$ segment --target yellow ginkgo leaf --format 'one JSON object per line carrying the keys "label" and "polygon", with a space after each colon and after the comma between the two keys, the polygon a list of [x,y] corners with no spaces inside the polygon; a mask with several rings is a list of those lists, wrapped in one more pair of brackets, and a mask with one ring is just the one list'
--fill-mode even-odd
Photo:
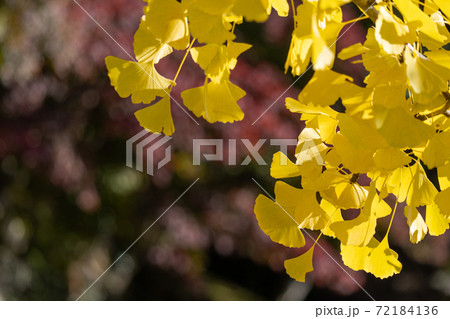
{"label": "yellow ginkgo leaf", "polygon": [[366,200],[368,191],[363,187],[356,182],[351,181],[351,176],[347,176],[341,175],[338,177],[331,177],[331,174],[327,189],[321,191],[320,194],[328,201],[334,205],[339,208],[346,209],[359,208],[363,207]]}
{"label": "yellow ginkgo leaf", "polygon": [[328,188],[327,181],[323,178],[321,178],[323,167],[324,166],[318,165],[316,161],[307,161],[297,165],[299,168],[301,176],[302,187],[303,189],[316,190]]}
{"label": "yellow ginkgo leaf", "polygon": [[334,139],[334,146],[337,154],[340,158],[344,166],[348,169],[354,173],[363,173],[372,170],[374,166],[373,157],[374,153],[371,149],[358,148],[354,147],[345,136],[344,137],[341,133],[337,133]]}
{"label": "yellow ginkgo leaf", "polygon": [[450,132],[444,132],[434,135],[430,140],[422,155],[422,158],[427,167],[431,169],[432,168],[442,166],[450,161]]}
{"label": "yellow ginkgo leaf", "polygon": [[[342,19],[342,12],[339,6],[335,7],[333,6],[326,9],[321,9],[318,5],[318,1],[305,1],[296,8],[295,26],[288,55],[285,66],[285,72],[290,66],[292,69],[292,74],[298,76],[306,70],[311,59],[315,70],[323,70],[330,69],[333,65],[335,57],[336,41],[338,35],[343,26]],[[304,17],[311,17],[310,19],[305,21]]]}
{"label": "yellow ginkgo leaf", "polygon": [[109,55],[105,60],[111,84],[116,90],[120,97],[125,98],[131,95],[132,101],[134,104],[142,103],[150,104],[157,96],[164,96],[169,94],[168,89],[173,82],[159,74],[155,68],[153,62],[143,63],[123,60]]}
{"label": "yellow ginkgo leaf", "polygon": [[441,10],[448,18],[450,15],[450,2],[449,2],[446,0],[432,0]]}
{"label": "yellow ginkgo leaf", "polygon": [[387,54],[375,38],[375,29],[370,28],[367,33],[367,37],[364,46],[368,49],[362,56],[363,66],[371,73],[365,78],[364,82],[367,84],[367,88],[374,88],[380,86],[380,84],[391,85],[403,85],[407,82],[406,73],[406,67],[404,63],[399,63],[398,56]]}
{"label": "yellow ginkgo leaf", "polygon": [[333,144],[337,129],[338,123],[336,119],[331,117],[327,115],[321,115],[303,114],[300,119],[306,121],[306,127],[316,129],[322,141],[328,144]]}
{"label": "yellow ginkgo leaf", "polygon": [[446,39],[438,41],[422,33],[418,34],[422,45],[426,47],[430,50],[438,50],[442,47],[442,43],[448,43],[450,39],[450,33],[446,26],[447,22],[447,18],[443,14],[438,8],[433,8],[432,0],[427,0],[426,4],[429,10],[428,10],[427,14],[430,14],[431,19],[435,22],[439,33]]}
{"label": "yellow ginkgo leaf", "polygon": [[336,235],[335,232],[329,227],[335,223],[343,221],[343,219],[342,214],[340,209],[335,207],[334,205],[324,199],[322,199],[320,205],[321,208],[327,213],[330,218],[330,220],[325,228],[322,229],[322,233],[327,236],[331,237],[336,238]]}
{"label": "yellow ginkgo leaf", "polygon": [[[303,171],[303,167],[307,163],[313,163],[317,166],[320,171],[322,170],[321,165],[323,165],[323,157],[329,148],[322,141],[318,131],[316,128],[306,127],[308,128],[303,129],[298,138],[298,143],[295,151],[295,155],[297,159],[296,164],[301,166],[301,170]],[[313,167],[308,165],[308,170]],[[314,174],[317,170],[313,168]]]}
{"label": "yellow ginkgo leaf", "polygon": [[285,64],[285,74],[290,67],[293,76],[298,76],[305,72],[310,62],[312,52],[311,47],[312,49],[313,39],[309,37],[300,37],[295,33],[293,33],[287,58]]}
{"label": "yellow ginkgo leaf", "polygon": [[215,82],[219,83],[224,79],[228,79],[230,71],[234,68],[237,62],[237,57],[243,52],[249,49],[252,46],[244,43],[228,42],[228,45],[216,44],[208,44],[204,46],[191,49],[191,55],[193,59],[204,71],[208,78]]}
{"label": "yellow ginkgo leaf", "polygon": [[319,5],[320,9],[324,10],[329,9],[333,9],[344,5],[352,1],[350,0],[320,0],[319,3]]}
{"label": "yellow ginkgo leaf", "polygon": [[111,84],[123,99],[131,95],[132,102],[136,104],[141,103],[149,104],[158,96],[162,97],[169,94],[168,89],[174,82],[162,76],[156,71],[155,66],[161,59],[172,52],[172,48],[168,45],[155,38],[150,31],[147,20],[142,20],[134,38],[134,52],[138,62],[127,61],[111,56],[106,57],[105,60]]}
{"label": "yellow ginkgo leaf", "polygon": [[168,55],[173,51],[172,47],[158,39],[152,34],[149,23],[149,20],[144,17],[139,26],[139,27],[134,36],[133,49],[134,47],[134,53],[138,62],[143,63],[150,63],[157,64],[159,60]]}
{"label": "yellow ginkgo leaf", "polygon": [[[334,138],[336,134],[338,122],[336,121],[337,112],[328,107],[315,106],[309,105],[304,105],[301,103],[292,99],[286,99],[287,107],[293,112],[297,112],[302,113],[301,120],[306,122],[306,129],[303,130],[302,133],[306,130],[313,130],[317,136],[316,140],[317,139],[329,144],[333,144]],[[328,147],[323,148],[328,150]],[[329,112],[327,114],[322,112]]]}
{"label": "yellow ginkgo leaf", "polygon": [[189,44],[189,33],[186,7],[181,3],[175,0],[147,0],[149,4],[149,9],[144,18],[149,29],[155,38],[161,40],[161,42],[169,44],[176,49],[181,50],[186,49]]}
{"label": "yellow ginkgo leaf", "polygon": [[418,146],[425,143],[430,138],[434,135],[434,131],[432,127],[425,124],[408,113],[405,109],[400,107],[394,108],[388,108],[378,105],[374,106],[375,123],[378,130],[390,146],[398,148],[410,148]]}
{"label": "yellow ginkgo leaf", "polygon": [[408,82],[414,93],[421,95],[422,99],[426,98],[430,100],[448,89],[448,78],[450,77],[448,69],[439,65],[432,60],[414,51],[408,47],[404,53]]}
{"label": "yellow ginkgo leaf", "polygon": [[[367,176],[376,183],[377,190],[381,193],[379,193],[380,198],[385,198],[390,194],[388,193],[398,194],[398,190],[397,192],[392,191],[402,185],[392,183],[393,176],[397,174],[398,176],[398,171],[402,171],[402,167],[399,168],[392,171],[386,171],[380,170],[373,172],[367,172]],[[403,200],[404,201],[406,197],[406,194]],[[397,200],[401,203],[400,199]]]}
{"label": "yellow ginkgo leaf", "polygon": [[300,168],[296,164],[289,160],[289,159],[284,153],[280,151],[273,155],[273,159],[271,165],[270,172],[271,176],[277,179],[283,178],[296,177],[301,175]]}
{"label": "yellow ginkgo leaf", "polygon": [[[446,124],[442,122],[441,114],[436,116],[428,117],[427,114],[431,113],[436,110],[444,107],[447,101],[443,94],[439,94],[434,97],[430,99],[429,97],[419,95],[411,92],[414,102],[411,106],[411,110],[413,114],[417,114],[419,116],[423,116],[428,119],[423,121],[425,124],[433,126],[437,129],[441,129],[438,125]],[[442,130],[444,130],[443,126]]]}
{"label": "yellow ginkgo leaf", "polygon": [[426,57],[428,58],[435,64],[442,68],[441,70],[445,72],[444,73],[439,75],[446,79],[448,79],[450,76],[448,73],[450,72],[450,54],[447,50],[441,49],[440,50],[436,50],[430,51],[425,53]]}
{"label": "yellow ginkgo leaf", "polygon": [[435,202],[439,209],[441,215],[443,215],[446,219],[450,219],[450,188],[448,188],[443,190],[436,195]]}
{"label": "yellow ginkgo leaf", "polygon": [[447,164],[443,166],[439,167],[438,166],[437,172],[438,170],[438,177],[439,183],[441,190],[442,190],[446,189],[450,187],[450,163]]}
{"label": "yellow ginkgo leaf", "polygon": [[182,2],[188,9],[193,8],[197,8],[209,14],[227,14],[231,9],[234,4],[237,0],[224,0],[216,1],[218,0],[213,1],[209,0],[183,0]]}
{"label": "yellow ginkgo leaf", "polygon": [[442,42],[445,41],[446,37],[440,34],[438,29],[436,25],[432,19],[425,13],[418,8],[412,1],[408,0],[393,0],[396,6],[404,18],[408,23],[411,28],[417,28],[417,29],[436,41]]}
{"label": "yellow ginkgo leaf", "polygon": [[209,13],[204,11],[204,9],[196,6],[188,7],[188,12],[189,26],[191,34],[195,38],[201,43],[214,43],[221,44],[227,41],[233,40],[236,36],[231,32],[231,25],[220,12],[218,13]]}
{"label": "yellow ginkgo leaf", "polygon": [[337,38],[344,24],[342,22],[342,12],[340,6],[324,10],[321,9],[316,7],[311,18],[312,20],[312,32],[313,40],[311,61],[312,61],[315,70],[325,70],[330,68],[334,65]]}
{"label": "yellow ginkgo leaf", "polygon": [[379,85],[373,88],[372,99],[372,105],[381,105],[387,108],[405,107],[406,109],[407,105],[406,94],[407,87],[406,83],[399,83],[395,85],[392,84],[388,85]]}
{"label": "yellow ginkgo leaf", "polygon": [[303,129],[298,138],[298,143],[295,151],[296,163],[302,176],[302,182],[303,188],[307,188],[306,185],[309,181],[314,181],[319,178],[322,172],[324,161],[323,159],[326,152],[329,147],[324,144],[320,138],[320,136],[317,131],[311,128]]}
{"label": "yellow ginkgo leaf", "polygon": [[404,210],[404,214],[407,220],[407,223],[409,227],[410,241],[415,244],[421,241],[426,235],[428,231],[428,228],[426,224],[421,215],[415,207],[405,206]]}
{"label": "yellow ginkgo leaf", "polygon": [[293,76],[298,76],[306,71],[311,59],[313,42],[312,31],[312,22],[302,20],[302,17],[311,17],[316,9],[316,5],[308,0],[296,7],[296,14],[294,18],[295,22],[295,28],[292,34],[292,36],[289,50],[285,65],[285,73],[291,67]]}
{"label": "yellow ginkgo leaf", "polygon": [[437,191],[431,182],[428,180],[424,171],[420,164],[415,164],[407,167],[402,166],[392,171],[379,174],[369,175],[373,180],[376,179],[377,188],[380,192],[380,197],[382,198],[386,197],[389,193],[396,194],[398,203],[407,201],[407,205],[414,207],[422,206],[432,202]]}
{"label": "yellow ginkgo leaf", "polygon": [[308,251],[303,254],[299,256],[285,261],[284,264],[287,274],[292,278],[300,282],[305,282],[306,274],[314,270],[313,267],[313,259],[314,245]]}
{"label": "yellow ginkgo leaf", "polygon": [[391,54],[398,55],[402,54],[404,49],[405,43],[411,43],[415,42],[416,38],[415,30],[411,30],[407,24],[405,24],[397,17],[392,13],[387,10],[384,6],[380,6],[378,11],[379,11],[378,17],[376,23],[375,33],[375,37],[386,53]]}
{"label": "yellow ginkgo leaf", "polygon": [[370,90],[359,87],[355,85],[351,87],[355,94],[351,96],[346,95],[341,97],[342,102],[346,109],[346,113],[352,116],[357,115],[362,118],[361,114],[362,115],[372,111],[372,93]]}
{"label": "yellow ginkgo leaf", "polygon": [[335,169],[341,165],[341,159],[337,154],[337,153],[334,148],[331,148],[325,155],[324,159],[326,163],[325,167],[329,170]]}
{"label": "yellow ginkgo leaf", "polygon": [[135,112],[135,115],[141,126],[151,132],[156,133],[162,133],[168,136],[172,135],[174,133],[175,129],[171,113],[170,100],[170,96],[164,96],[161,100],[154,104],[150,106]]}
{"label": "yellow ginkgo leaf", "polygon": [[229,81],[223,81],[222,83],[210,82],[203,86],[186,90],[181,93],[181,96],[186,107],[194,113],[198,117],[204,117],[209,123],[220,122],[231,122],[243,120],[244,114],[237,103],[237,101],[245,95],[244,91]]}
{"label": "yellow ginkgo leaf", "polygon": [[316,162],[310,161],[303,164],[299,166],[301,171],[301,183],[303,189],[313,190],[321,192],[321,191],[328,190],[330,187],[342,182],[345,181],[345,177],[336,170],[331,168],[326,170],[322,172],[324,166],[318,166]]}
{"label": "yellow ginkgo leaf", "polygon": [[402,268],[402,264],[398,260],[398,254],[394,250],[390,249],[388,242],[387,237],[385,237],[376,248],[371,251],[369,257],[370,273],[377,277],[382,279],[387,278],[391,276],[400,272]]}
{"label": "yellow ginkgo leaf", "polygon": [[[299,139],[299,144],[305,141],[312,140],[314,140],[318,143],[320,140],[320,136],[318,132],[313,128],[306,128],[302,130],[303,131],[299,134],[298,141]],[[298,144],[296,151],[297,154],[300,147]],[[315,144],[319,147],[320,147],[320,144]]]}
{"label": "yellow ginkgo leaf", "polygon": [[271,0],[271,4],[272,6],[277,12],[279,16],[284,17],[288,16],[289,12],[289,5],[287,1],[288,0]]}
{"label": "yellow ginkgo leaf", "polygon": [[372,237],[375,233],[376,223],[376,217],[372,214],[363,214],[361,213],[358,217],[352,220],[346,221],[342,221],[337,223],[333,223],[330,228],[336,236],[344,245],[361,246],[367,245],[367,243]]}
{"label": "yellow ginkgo leaf", "polygon": [[380,170],[391,171],[406,165],[410,163],[412,159],[404,152],[399,149],[391,147],[383,148],[376,151],[373,157],[373,160],[376,168]]}
{"label": "yellow ginkgo leaf", "polygon": [[364,206],[359,215],[355,219],[333,223],[330,227],[342,244],[354,246],[366,246],[375,234],[376,223],[376,219],[386,216],[391,212],[390,206],[384,201],[379,198],[376,190],[375,183],[372,183]]}
{"label": "yellow ginkgo leaf", "polygon": [[307,105],[310,104],[326,107],[324,106],[334,105],[339,98],[343,98],[359,94],[361,88],[352,83],[351,77],[328,70],[323,71],[316,71],[306,87],[301,92],[298,97],[299,102]]}
{"label": "yellow ginkgo leaf", "polygon": [[[407,197],[406,201],[408,206],[418,207],[427,205],[432,204],[436,195],[438,191],[428,178],[422,166],[418,162],[416,164],[408,168],[407,172],[412,173],[412,180],[411,184],[405,183],[408,187],[407,193]],[[408,177],[404,176],[404,178],[409,179]]]}
{"label": "yellow ginkgo leaf", "polygon": [[367,246],[362,247],[341,245],[341,253],[344,264],[354,270],[363,270],[370,273],[379,278],[383,279],[399,273],[402,269],[402,265],[398,260],[398,254],[390,248],[386,237],[379,243],[374,237]]}
{"label": "yellow ginkgo leaf", "polygon": [[305,239],[295,220],[291,216],[295,215],[294,209],[287,207],[280,207],[280,205],[263,195],[259,195],[256,200],[254,211],[260,227],[266,235],[268,235],[271,239],[273,241],[288,247],[301,247],[305,245]]}
{"label": "yellow ginkgo leaf", "polygon": [[340,130],[340,133],[345,136],[352,145],[357,149],[370,150],[375,151],[381,148],[388,146],[386,142],[382,136],[377,130],[374,124],[372,119],[362,119],[357,116],[350,116],[345,113],[339,113],[337,117]]}
{"label": "yellow ginkgo leaf", "polygon": [[407,205],[413,207],[425,206],[433,203],[438,190],[429,179],[420,163],[416,163],[411,166],[398,168],[390,172],[385,175],[371,176],[371,178],[376,178],[377,187],[384,196],[390,193],[397,195],[397,200],[399,203],[406,200]]}
{"label": "yellow ginkgo leaf", "polygon": [[338,58],[342,60],[346,60],[363,54],[369,51],[369,49],[362,44],[360,43],[356,43],[352,45],[344,48],[338,53]]}
{"label": "yellow ginkgo leaf", "polygon": [[315,230],[324,228],[327,224],[329,220],[329,216],[320,206],[317,200],[316,193],[315,191],[295,188],[283,182],[279,181],[275,185],[275,199],[282,207],[293,208],[295,213],[294,218],[298,223],[300,228]]}
{"label": "yellow ginkgo leaf", "polygon": [[429,234],[433,236],[438,236],[443,234],[449,227],[449,221],[442,213],[441,215],[440,208],[435,204],[431,204],[426,207],[426,216],[425,220],[426,224],[427,225],[429,230]]}
{"label": "yellow ginkgo leaf", "polygon": [[[431,15],[439,10],[438,6],[432,1],[434,0],[424,0],[424,7],[420,9],[428,15]],[[419,3],[415,4],[418,5],[419,5]],[[426,9],[425,7],[426,5]]]}
{"label": "yellow ginkgo leaf", "polygon": [[370,272],[369,256],[371,251],[375,249],[379,243],[376,239],[372,239],[368,246],[359,247],[357,246],[348,246],[341,244],[341,253],[342,259],[345,265],[356,271],[361,270],[368,272]]}
{"label": "yellow ginkgo leaf", "polygon": [[268,12],[270,13],[271,4],[269,0],[240,0],[235,3],[232,9],[234,14],[243,16],[247,21],[264,22],[268,17]]}
{"label": "yellow ginkgo leaf", "polygon": [[374,168],[374,154],[378,149],[386,147],[387,145],[383,137],[376,129],[372,120],[364,120],[360,119],[356,116],[350,116],[344,113],[342,114],[338,114],[338,120],[340,132],[335,136],[334,143],[337,155],[341,158],[343,165],[354,173],[363,173],[370,171]]}
{"label": "yellow ginkgo leaf", "polygon": [[[299,143],[295,154],[297,159],[296,164],[300,166],[300,170],[302,173],[306,169],[308,173],[303,175],[309,175],[306,177],[311,177],[309,173],[315,176],[317,171],[322,171],[322,167],[324,163],[320,148],[316,147],[316,141],[309,140],[311,141],[306,141]],[[306,164],[311,164],[319,167],[315,169],[310,165]]]}
{"label": "yellow ginkgo leaf", "polygon": [[338,112],[337,112],[328,106],[316,106],[312,104],[304,104],[292,98],[286,98],[285,102],[286,104],[287,109],[294,113],[310,114],[315,115],[325,115],[330,117],[336,119]]}

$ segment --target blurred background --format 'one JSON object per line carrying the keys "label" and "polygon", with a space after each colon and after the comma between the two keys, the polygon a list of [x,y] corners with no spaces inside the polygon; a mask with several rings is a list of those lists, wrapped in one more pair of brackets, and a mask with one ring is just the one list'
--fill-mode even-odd
{"label": "blurred background", "polygon": [[[313,273],[308,275],[306,283],[297,283],[284,273],[283,260],[297,256],[305,249],[288,249],[272,242],[259,228],[253,213],[254,200],[261,191],[252,178],[272,193],[275,181],[269,175],[269,165],[230,166],[219,162],[205,162],[200,166],[192,166],[191,144],[194,138],[250,139],[254,143],[261,138],[296,138],[303,127],[298,116],[285,110],[284,97],[296,97],[313,72],[308,72],[254,125],[250,125],[295,81],[290,74],[284,75],[284,65],[293,25],[292,17],[280,18],[274,13],[265,24],[247,23],[236,28],[237,40],[253,44],[253,48],[244,54],[232,74],[232,81],[248,92],[240,102],[245,114],[244,121],[232,124],[209,124],[201,118],[198,126],[176,106],[172,107],[176,131],[171,142],[173,153],[171,162],[151,176],[125,166],[125,141],[141,130],[133,114],[141,105],[133,105],[129,99],[121,99],[109,84],[104,58],[110,54],[126,59],[126,54],[72,0],[1,0],[0,8],[0,300],[76,300],[129,246],[150,225],[199,177],[198,182],[83,296],[84,300],[369,300],[368,296],[323,250],[315,249]],[[399,254],[404,267],[400,275],[384,280],[342,267],[377,300],[438,300],[450,298],[450,278],[449,235],[427,239],[417,245],[411,245],[404,216],[397,213],[390,244]],[[80,4],[130,53],[144,3],[139,0],[80,1]],[[180,75],[174,98],[180,101],[179,92],[204,83],[203,73],[189,58]],[[369,22],[361,22],[354,25],[338,43],[338,48],[363,41]],[[172,79],[185,52],[176,52],[158,64],[158,71]],[[365,74],[362,66],[336,61],[335,69],[353,76],[361,84]],[[320,240],[326,251],[342,265],[337,242]],[[358,12],[351,4],[344,7],[345,20],[358,17]],[[266,143],[260,152],[268,164],[275,150]],[[238,158],[241,162],[248,154],[238,142]]]}

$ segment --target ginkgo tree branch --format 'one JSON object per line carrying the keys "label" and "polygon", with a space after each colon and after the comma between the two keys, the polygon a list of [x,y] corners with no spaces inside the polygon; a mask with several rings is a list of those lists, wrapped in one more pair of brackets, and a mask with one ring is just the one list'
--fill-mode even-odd
{"label": "ginkgo tree branch", "polygon": [[432,112],[428,114],[417,114],[415,117],[420,120],[423,121],[428,120],[426,119],[432,118],[439,115],[445,115],[446,117],[450,117],[450,101],[448,101],[445,105],[437,110]]}
{"label": "ginkgo tree branch", "polygon": [[373,5],[377,2],[373,0],[353,0],[353,3],[358,6],[361,10],[367,14],[374,23],[376,22],[378,15],[378,10],[375,9]]}
{"label": "ginkgo tree branch", "polygon": [[426,119],[432,118],[439,115],[445,115],[446,117],[450,117],[450,94],[447,92],[442,93],[447,100],[447,102],[445,105],[438,109],[430,113],[426,114],[416,114],[415,117],[420,120],[423,121],[428,120]]}

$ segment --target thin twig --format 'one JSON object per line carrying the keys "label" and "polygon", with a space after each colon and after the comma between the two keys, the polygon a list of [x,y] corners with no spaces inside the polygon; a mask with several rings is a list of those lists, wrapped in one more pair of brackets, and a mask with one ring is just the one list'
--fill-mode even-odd
{"label": "thin twig", "polygon": [[370,17],[371,20],[375,23],[378,17],[378,10],[374,8],[374,5],[376,1],[372,0],[353,0],[353,3],[357,6]]}

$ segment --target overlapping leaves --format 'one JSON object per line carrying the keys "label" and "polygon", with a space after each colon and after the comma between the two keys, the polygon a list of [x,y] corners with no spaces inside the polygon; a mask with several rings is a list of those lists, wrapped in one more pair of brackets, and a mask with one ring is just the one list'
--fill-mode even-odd
{"label": "overlapping leaves", "polygon": [[[402,210],[412,243],[418,243],[428,234],[434,236],[441,235],[449,228],[450,216],[450,93],[449,89],[450,73],[449,31],[450,5],[445,0],[428,0],[422,5],[416,0],[377,1],[364,18],[372,18],[373,26],[367,32],[366,41],[344,48],[337,56],[343,60],[360,56],[354,63],[362,63],[368,73],[362,86],[355,84],[352,78],[333,69],[336,56],[336,44],[344,26],[352,21],[343,21],[342,8],[351,0],[305,0],[293,9],[294,25],[285,67],[298,77],[310,67],[316,72],[297,99],[285,99],[288,110],[300,114],[305,127],[299,136],[294,162],[281,152],[274,155],[270,173],[276,179],[301,178],[301,189],[280,181],[276,182],[274,199],[261,195],[256,199],[255,213],[261,228],[272,240],[285,246],[298,248],[306,245],[304,231],[320,231],[320,235],[336,238],[341,244],[341,253],[344,264],[355,270],[363,270],[383,279],[399,272],[402,267],[397,253],[390,248],[388,240],[394,215]],[[153,104],[136,112],[136,116],[142,126],[152,132],[174,133],[171,92],[178,74],[171,81],[156,70],[157,63],[175,50],[184,50],[205,73],[204,86],[187,89],[181,94],[184,104],[194,115],[210,122],[230,122],[242,120],[244,114],[237,103],[246,93],[229,80],[240,54],[251,48],[249,44],[235,42],[234,28],[244,21],[264,22],[273,9],[281,16],[288,16],[289,8],[287,0],[146,0],[147,5],[134,41],[135,62],[112,57],[105,58],[111,83],[121,97],[130,97],[133,103]],[[287,274],[303,282],[307,273],[313,270],[313,255],[318,240],[303,254],[285,262]],[[359,210],[358,217],[348,220],[343,213],[348,209]],[[387,204],[385,198],[392,193],[398,201],[393,208]],[[379,219],[390,219],[389,228],[380,230]],[[429,180],[429,169],[436,169],[437,178]]]}
{"label": "overlapping leaves", "polygon": [[[173,81],[161,75],[156,69],[157,62],[176,50],[187,50],[186,55],[191,54],[192,58],[205,72],[205,84],[201,87],[185,90],[181,95],[185,106],[198,117],[202,117],[209,122],[232,122],[242,120],[245,115],[237,103],[246,93],[230,81],[230,72],[236,65],[238,56],[252,46],[247,44],[234,42],[234,26],[244,21],[264,22],[274,8],[280,16],[288,16],[289,8],[286,0],[185,0],[181,1],[171,0],[146,0],[147,4],[139,28],[135,34],[134,47],[135,61],[127,61],[112,56],[105,58],[111,83],[122,98],[130,97],[133,103],[154,104],[135,112],[136,118],[144,128],[151,132],[172,135],[175,130],[172,115],[172,101],[171,90],[176,84],[176,76]],[[203,45],[192,48],[194,41]]]}
{"label": "overlapping leaves", "polygon": [[[400,272],[402,268],[398,254],[390,248],[388,240],[395,214],[401,209],[410,229],[410,241],[417,244],[428,234],[435,236],[442,235],[450,226],[450,155],[449,108],[450,54],[444,47],[450,40],[449,34],[444,25],[449,8],[444,1],[427,1],[426,9],[421,9],[414,0],[392,0],[374,5],[378,15],[373,27],[369,29],[365,43],[347,47],[338,54],[341,59],[362,56],[356,63],[363,63],[368,72],[364,86],[355,85],[350,77],[331,70],[334,60],[333,43],[342,24],[340,19],[332,20],[332,14],[340,10],[338,1],[331,1],[325,12],[321,1],[305,1],[297,8],[296,23],[286,68],[291,67],[293,75],[299,75],[313,62],[314,75],[297,99],[286,98],[286,107],[293,112],[300,113],[306,127],[300,134],[294,163],[281,151],[274,155],[270,173],[276,178],[300,178],[303,191],[316,193],[313,216],[322,216],[315,227],[305,227],[309,216],[297,215],[295,204],[303,208],[303,197],[288,192],[276,184],[274,201],[259,196],[255,208],[255,213],[263,231],[277,234],[272,240],[291,247],[298,247],[299,241],[293,246],[286,236],[303,232],[307,229],[319,229],[321,235],[333,237],[341,242],[341,253],[344,264],[355,270],[363,270],[383,279]],[[307,273],[313,270],[313,255],[317,241],[304,254],[285,262],[287,274],[303,282]],[[276,227],[268,230],[261,224],[262,216],[270,216],[270,224],[275,225],[283,218],[291,224],[290,232],[279,232]],[[322,26],[327,38],[314,31],[316,14],[323,14]],[[359,214],[353,219],[344,219],[342,212],[349,209],[359,209]],[[384,198],[393,193],[397,202],[393,208],[387,204]],[[437,167],[438,179],[431,180],[426,171]],[[388,229],[379,228],[379,220],[386,217],[390,220]],[[314,142],[312,149],[305,151],[303,146],[308,139]],[[323,167],[314,161],[314,153],[324,159]],[[333,109],[337,102],[346,109],[340,114]],[[286,202],[283,193],[299,199]],[[259,205],[262,200],[269,205]]]}

